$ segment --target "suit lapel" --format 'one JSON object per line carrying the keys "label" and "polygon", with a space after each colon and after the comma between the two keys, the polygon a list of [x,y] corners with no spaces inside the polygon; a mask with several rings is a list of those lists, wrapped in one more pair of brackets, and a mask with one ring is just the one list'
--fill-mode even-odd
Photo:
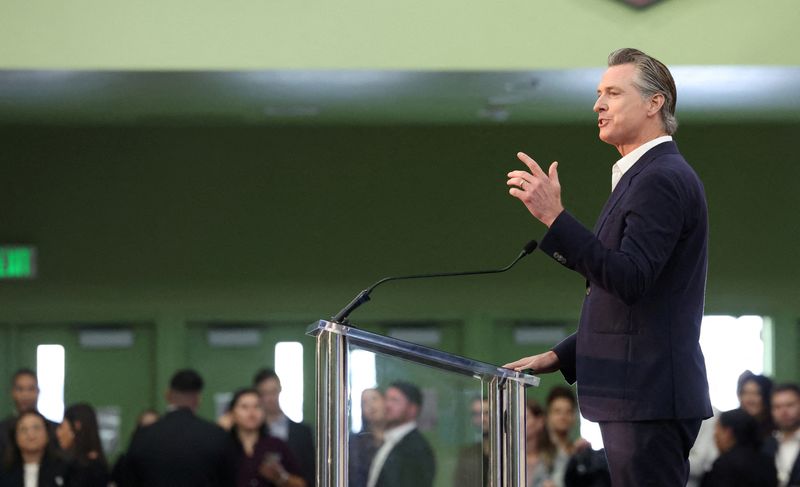
{"label": "suit lapel", "polygon": [[607,219],[623,195],[630,186],[632,179],[657,157],[666,153],[678,153],[675,142],[669,141],[657,145],[645,153],[623,176],[606,202],[600,215],[594,227],[593,233],[598,236]]}

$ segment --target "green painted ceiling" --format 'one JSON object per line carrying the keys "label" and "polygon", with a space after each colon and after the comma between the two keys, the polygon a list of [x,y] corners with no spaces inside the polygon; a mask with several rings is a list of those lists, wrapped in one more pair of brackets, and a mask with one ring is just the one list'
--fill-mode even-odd
{"label": "green painted ceiling", "polygon": [[[153,72],[111,71],[0,71],[0,124],[139,125],[382,124],[407,123],[477,124],[484,123],[592,123],[595,117],[591,110],[602,68],[560,70],[455,72],[365,70],[195,71]],[[702,121],[800,121],[800,67],[727,66],[679,67],[672,68],[678,87],[678,118]]]}

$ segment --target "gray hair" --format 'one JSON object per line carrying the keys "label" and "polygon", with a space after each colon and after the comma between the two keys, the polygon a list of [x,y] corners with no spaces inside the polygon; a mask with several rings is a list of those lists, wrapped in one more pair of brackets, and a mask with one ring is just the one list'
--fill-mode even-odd
{"label": "gray hair", "polygon": [[671,135],[676,132],[678,124],[675,114],[677,95],[675,83],[670,71],[663,63],[639,50],[631,48],[622,48],[611,53],[608,58],[608,67],[626,64],[635,64],[638,76],[634,83],[644,98],[648,98],[656,94],[663,94],[665,101],[660,111],[663,127],[666,133]]}

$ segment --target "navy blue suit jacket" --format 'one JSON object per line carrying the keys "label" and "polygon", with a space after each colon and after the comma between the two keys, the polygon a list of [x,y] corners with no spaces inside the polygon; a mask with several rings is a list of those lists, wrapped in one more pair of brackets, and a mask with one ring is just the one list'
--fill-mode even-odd
{"label": "navy blue suit jacket", "polygon": [[650,149],[623,176],[607,201],[592,233],[566,211],[561,213],[551,226],[539,247],[565,266],[582,274],[588,281],[578,331],[554,347],[565,379],[570,383],[577,381],[580,410],[591,421],[627,421],[704,418],[712,416],[704,359],[699,344],[700,325],[703,314],[707,261],[707,207],[702,183],[678,151],[675,142],[664,142]]}

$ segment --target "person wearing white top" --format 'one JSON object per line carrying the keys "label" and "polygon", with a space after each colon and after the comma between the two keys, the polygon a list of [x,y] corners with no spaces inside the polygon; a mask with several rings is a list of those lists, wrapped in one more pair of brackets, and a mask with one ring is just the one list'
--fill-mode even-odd
{"label": "person wearing white top", "polygon": [[53,447],[50,443],[46,419],[38,412],[34,410],[21,413],[14,424],[12,442],[9,446],[0,473],[0,487],[58,487],[67,485],[67,465],[56,455]]}

